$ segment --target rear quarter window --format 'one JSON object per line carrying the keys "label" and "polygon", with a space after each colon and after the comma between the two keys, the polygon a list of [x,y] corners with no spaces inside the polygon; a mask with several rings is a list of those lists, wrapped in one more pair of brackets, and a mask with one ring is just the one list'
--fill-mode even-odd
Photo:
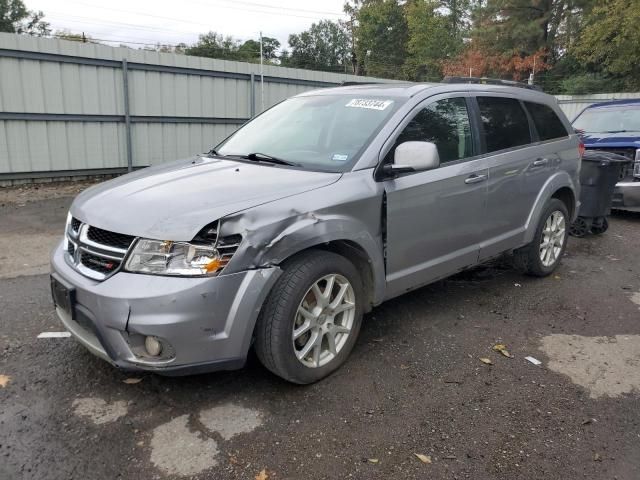
{"label": "rear quarter window", "polygon": [[539,137],[539,139],[543,141],[567,137],[568,133],[563,123],[553,109],[547,105],[529,102],[525,102],[525,105],[531,116]]}
{"label": "rear quarter window", "polygon": [[525,145],[531,143],[531,136],[528,118],[519,101],[515,99],[502,97],[477,97],[478,104],[486,141],[487,152],[491,152],[515,147]]}

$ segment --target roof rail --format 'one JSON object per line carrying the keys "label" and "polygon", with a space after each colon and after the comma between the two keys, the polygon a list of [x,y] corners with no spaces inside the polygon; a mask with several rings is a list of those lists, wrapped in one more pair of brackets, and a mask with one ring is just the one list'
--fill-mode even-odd
{"label": "roof rail", "polygon": [[537,85],[531,85],[524,83],[511,80],[507,80],[482,77],[472,77],[450,76],[445,76],[440,83],[445,83],[454,84],[458,83],[477,84],[484,84],[508,86],[530,89],[531,90],[541,91],[541,88]]}
{"label": "roof rail", "polygon": [[384,82],[363,81],[362,82],[358,81],[342,81],[339,86],[348,86],[365,85],[380,84]]}

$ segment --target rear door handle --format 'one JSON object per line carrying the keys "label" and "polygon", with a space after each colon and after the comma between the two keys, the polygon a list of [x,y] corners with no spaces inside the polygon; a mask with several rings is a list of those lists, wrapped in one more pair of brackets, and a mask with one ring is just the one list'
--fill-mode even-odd
{"label": "rear door handle", "polygon": [[465,179],[465,184],[470,184],[479,183],[487,180],[487,175],[481,174],[483,175],[474,174]]}
{"label": "rear door handle", "polygon": [[538,167],[545,166],[549,164],[549,159],[547,158],[540,158],[536,160],[532,163],[533,168],[534,167]]}

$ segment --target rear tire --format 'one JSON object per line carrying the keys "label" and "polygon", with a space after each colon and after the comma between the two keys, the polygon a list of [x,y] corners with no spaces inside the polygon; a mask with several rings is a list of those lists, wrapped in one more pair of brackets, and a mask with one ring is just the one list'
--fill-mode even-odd
{"label": "rear tire", "polygon": [[569,218],[567,206],[559,199],[551,198],[543,211],[532,242],[514,252],[514,263],[517,269],[526,274],[541,277],[550,275],[558,266],[565,251],[568,237]]}
{"label": "rear tire", "polygon": [[362,283],[356,267],[345,258],[335,253],[319,250],[310,250],[294,257],[282,265],[284,272],[278,280],[267,298],[257,322],[254,348],[262,364],[273,373],[293,383],[306,384],[315,382],[329,375],[344,363],[352,350],[360,330],[363,312],[363,296]]}

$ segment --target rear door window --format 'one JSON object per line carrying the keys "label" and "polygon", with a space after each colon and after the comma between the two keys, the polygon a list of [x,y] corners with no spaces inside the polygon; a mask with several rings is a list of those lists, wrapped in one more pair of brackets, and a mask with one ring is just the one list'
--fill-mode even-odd
{"label": "rear door window", "polygon": [[487,152],[491,152],[515,147],[530,144],[531,142],[531,137],[528,119],[519,101],[511,98],[497,97],[477,97],[477,99],[486,140]]}
{"label": "rear door window", "polygon": [[465,99],[461,97],[455,97],[436,101],[418,112],[398,137],[396,145],[409,141],[421,141],[434,143],[437,147],[441,163],[445,163],[471,157],[473,153],[473,149],[470,122]]}
{"label": "rear door window", "polygon": [[568,133],[562,122],[553,109],[547,105],[529,102],[525,102],[525,105],[531,116],[539,137],[539,139],[543,141],[567,137]]}

